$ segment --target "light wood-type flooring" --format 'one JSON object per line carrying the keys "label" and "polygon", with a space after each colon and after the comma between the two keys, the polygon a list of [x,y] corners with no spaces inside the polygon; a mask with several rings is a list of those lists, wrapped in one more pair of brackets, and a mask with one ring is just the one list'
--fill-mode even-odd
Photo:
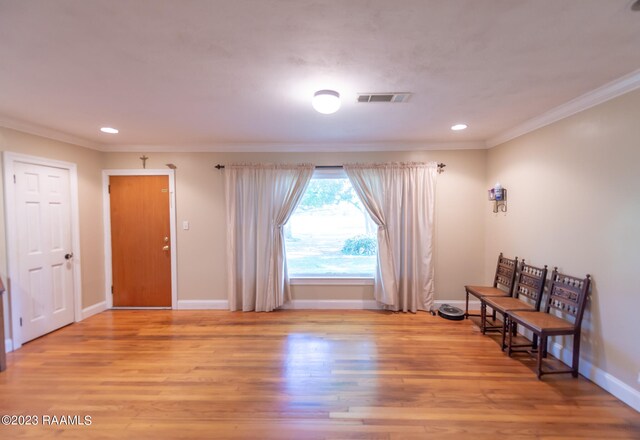
{"label": "light wood-type flooring", "polygon": [[[0,374],[0,414],[39,416],[39,426],[0,426],[0,439],[34,438],[193,439],[373,439],[489,438],[516,439],[545,438],[640,439],[640,414],[583,377],[575,379],[568,375],[545,376],[541,382],[535,378],[533,360],[526,355],[511,359],[500,351],[496,336],[482,336],[471,320],[455,322],[425,314],[395,314],[378,311],[281,311],[270,313],[249,313],[217,311],[123,311],[107,311],[28,343],[8,356],[8,370]],[[42,416],[91,416],[91,426],[42,426]]]}

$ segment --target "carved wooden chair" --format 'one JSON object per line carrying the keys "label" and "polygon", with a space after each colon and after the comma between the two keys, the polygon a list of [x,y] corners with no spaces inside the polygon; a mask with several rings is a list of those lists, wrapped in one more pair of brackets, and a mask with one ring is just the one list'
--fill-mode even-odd
{"label": "carved wooden chair", "polygon": [[[539,380],[543,374],[571,373],[574,378],[578,376],[581,325],[591,280],[589,274],[583,279],[561,274],[555,268],[551,277],[548,299],[544,311],[513,311],[507,312],[508,325],[511,327],[509,333],[508,351],[509,357],[514,352],[513,335],[518,325],[530,330],[540,341],[537,351],[537,375]],[[542,361],[547,353],[547,342],[548,336],[573,335],[573,356],[571,369],[544,371],[542,367]],[[573,323],[559,316],[551,311],[573,316]]]}
{"label": "carved wooden chair", "polygon": [[[496,297],[511,296],[513,291],[514,282],[518,263],[518,258],[513,259],[509,259],[505,257],[500,253],[492,286],[465,286],[466,296],[465,318],[472,316],[482,316],[479,314],[469,314],[469,295],[472,295],[479,299],[486,297]],[[495,320],[495,310],[493,317]]]}
{"label": "carved wooden chair", "polygon": [[[507,327],[507,312],[512,311],[539,311],[546,282],[547,272],[547,265],[541,268],[526,264],[522,259],[520,266],[514,290],[512,297],[485,297],[481,298],[481,327],[483,334],[493,330],[502,332],[502,351],[506,348],[505,340]],[[498,325],[489,325],[487,318],[487,306],[499,313],[503,319],[503,323]]]}

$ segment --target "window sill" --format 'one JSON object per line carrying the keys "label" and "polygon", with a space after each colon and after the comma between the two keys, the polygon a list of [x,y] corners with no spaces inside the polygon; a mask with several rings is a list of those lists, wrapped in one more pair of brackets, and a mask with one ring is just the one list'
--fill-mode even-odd
{"label": "window sill", "polygon": [[293,277],[289,280],[291,285],[374,285],[374,278],[362,277]]}

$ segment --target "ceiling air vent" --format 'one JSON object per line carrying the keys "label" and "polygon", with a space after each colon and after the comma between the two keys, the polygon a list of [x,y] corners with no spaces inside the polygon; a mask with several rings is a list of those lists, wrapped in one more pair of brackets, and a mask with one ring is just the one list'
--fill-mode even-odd
{"label": "ceiling air vent", "polygon": [[357,102],[362,103],[386,102],[391,103],[399,103],[406,102],[410,99],[411,93],[359,93],[358,95]]}

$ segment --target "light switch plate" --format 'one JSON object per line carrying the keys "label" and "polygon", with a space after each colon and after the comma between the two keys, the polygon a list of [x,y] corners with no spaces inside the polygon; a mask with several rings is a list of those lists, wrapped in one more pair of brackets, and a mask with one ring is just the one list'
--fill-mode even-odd
{"label": "light switch plate", "polygon": [[189,230],[190,224],[189,226],[189,222],[188,220],[184,220],[182,223],[183,230]]}

